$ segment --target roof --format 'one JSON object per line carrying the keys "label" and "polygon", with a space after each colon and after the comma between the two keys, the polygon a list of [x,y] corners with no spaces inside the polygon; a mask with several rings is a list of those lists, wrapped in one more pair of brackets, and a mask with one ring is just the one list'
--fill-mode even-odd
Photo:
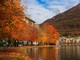
{"label": "roof", "polygon": [[25,18],[34,23],[36,22],[31,19],[26,17]]}

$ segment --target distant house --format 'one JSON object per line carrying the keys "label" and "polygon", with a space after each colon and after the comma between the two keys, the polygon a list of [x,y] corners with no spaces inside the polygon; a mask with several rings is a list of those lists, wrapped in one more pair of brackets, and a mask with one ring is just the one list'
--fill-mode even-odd
{"label": "distant house", "polygon": [[31,26],[35,26],[36,22],[26,17],[22,20],[26,21],[27,24],[28,22]]}

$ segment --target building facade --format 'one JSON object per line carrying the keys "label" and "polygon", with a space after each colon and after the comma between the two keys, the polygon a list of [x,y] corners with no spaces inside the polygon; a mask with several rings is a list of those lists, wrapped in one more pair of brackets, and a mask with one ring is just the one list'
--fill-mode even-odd
{"label": "building facade", "polygon": [[26,17],[22,20],[27,21],[25,22],[31,25],[31,26],[35,26],[36,22]]}

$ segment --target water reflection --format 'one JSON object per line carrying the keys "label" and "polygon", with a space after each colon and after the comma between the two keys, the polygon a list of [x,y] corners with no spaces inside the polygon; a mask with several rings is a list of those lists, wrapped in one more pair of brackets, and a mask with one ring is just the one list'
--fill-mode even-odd
{"label": "water reflection", "polygon": [[70,45],[62,45],[58,47],[53,47],[45,48],[47,47],[43,48],[33,48],[27,49],[27,52],[29,56],[32,60],[80,60],[80,46]]}
{"label": "water reflection", "polygon": [[60,48],[60,60],[80,60],[80,46],[72,45],[67,45],[69,46],[65,45],[62,45]]}
{"label": "water reflection", "polygon": [[58,58],[58,54],[59,56],[58,51],[59,50],[58,47],[53,47],[45,48],[47,47],[43,48],[35,48],[27,49],[28,52],[27,52],[31,59],[34,60],[57,60]]}

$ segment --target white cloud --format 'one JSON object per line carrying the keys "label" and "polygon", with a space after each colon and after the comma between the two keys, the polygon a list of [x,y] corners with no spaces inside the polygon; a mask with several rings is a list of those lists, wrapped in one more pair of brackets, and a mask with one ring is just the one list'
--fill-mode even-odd
{"label": "white cloud", "polygon": [[38,23],[42,23],[43,21],[52,17],[58,13],[61,12],[63,12],[68,9],[72,7],[73,6],[77,5],[80,1],[78,0],[41,0],[41,1],[46,3],[44,4],[40,3],[36,0],[22,0],[22,5],[25,5],[29,8],[25,9],[25,13],[31,15],[31,17],[29,17]]}
{"label": "white cloud", "polygon": [[50,0],[52,1],[49,0],[44,1],[48,4],[48,8],[52,9],[56,9],[55,8],[60,10],[60,12],[65,12],[63,11],[67,10],[76,5],[80,2],[79,0]]}
{"label": "white cloud", "polygon": [[[28,9],[25,9],[25,13],[31,15],[30,18],[37,22],[37,23],[42,23],[43,21],[52,17],[56,14],[51,11],[50,11],[48,9],[45,9],[42,5],[40,5],[36,2],[36,0],[34,0],[33,3],[32,0],[27,0],[28,1],[27,4],[26,4],[26,2],[24,1],[25,3],[24,4],[28,6]],[[32,2],[32,3],[31,3]],[[28,5],[27,5],[28,4]]]}
{"label": "white cloud", "polygon": [[[38,5],[34,6],[30,6],[27,10],[28,14],[30,14],[32,19],[36,21],[37,23],[41,23],[45,20],[52,17],[54,14],[53,12],[48,10],[48,9],[43,8],[42,6],[36,6]],[[26,10],[25,9],[25,11],[26,11]]]}

